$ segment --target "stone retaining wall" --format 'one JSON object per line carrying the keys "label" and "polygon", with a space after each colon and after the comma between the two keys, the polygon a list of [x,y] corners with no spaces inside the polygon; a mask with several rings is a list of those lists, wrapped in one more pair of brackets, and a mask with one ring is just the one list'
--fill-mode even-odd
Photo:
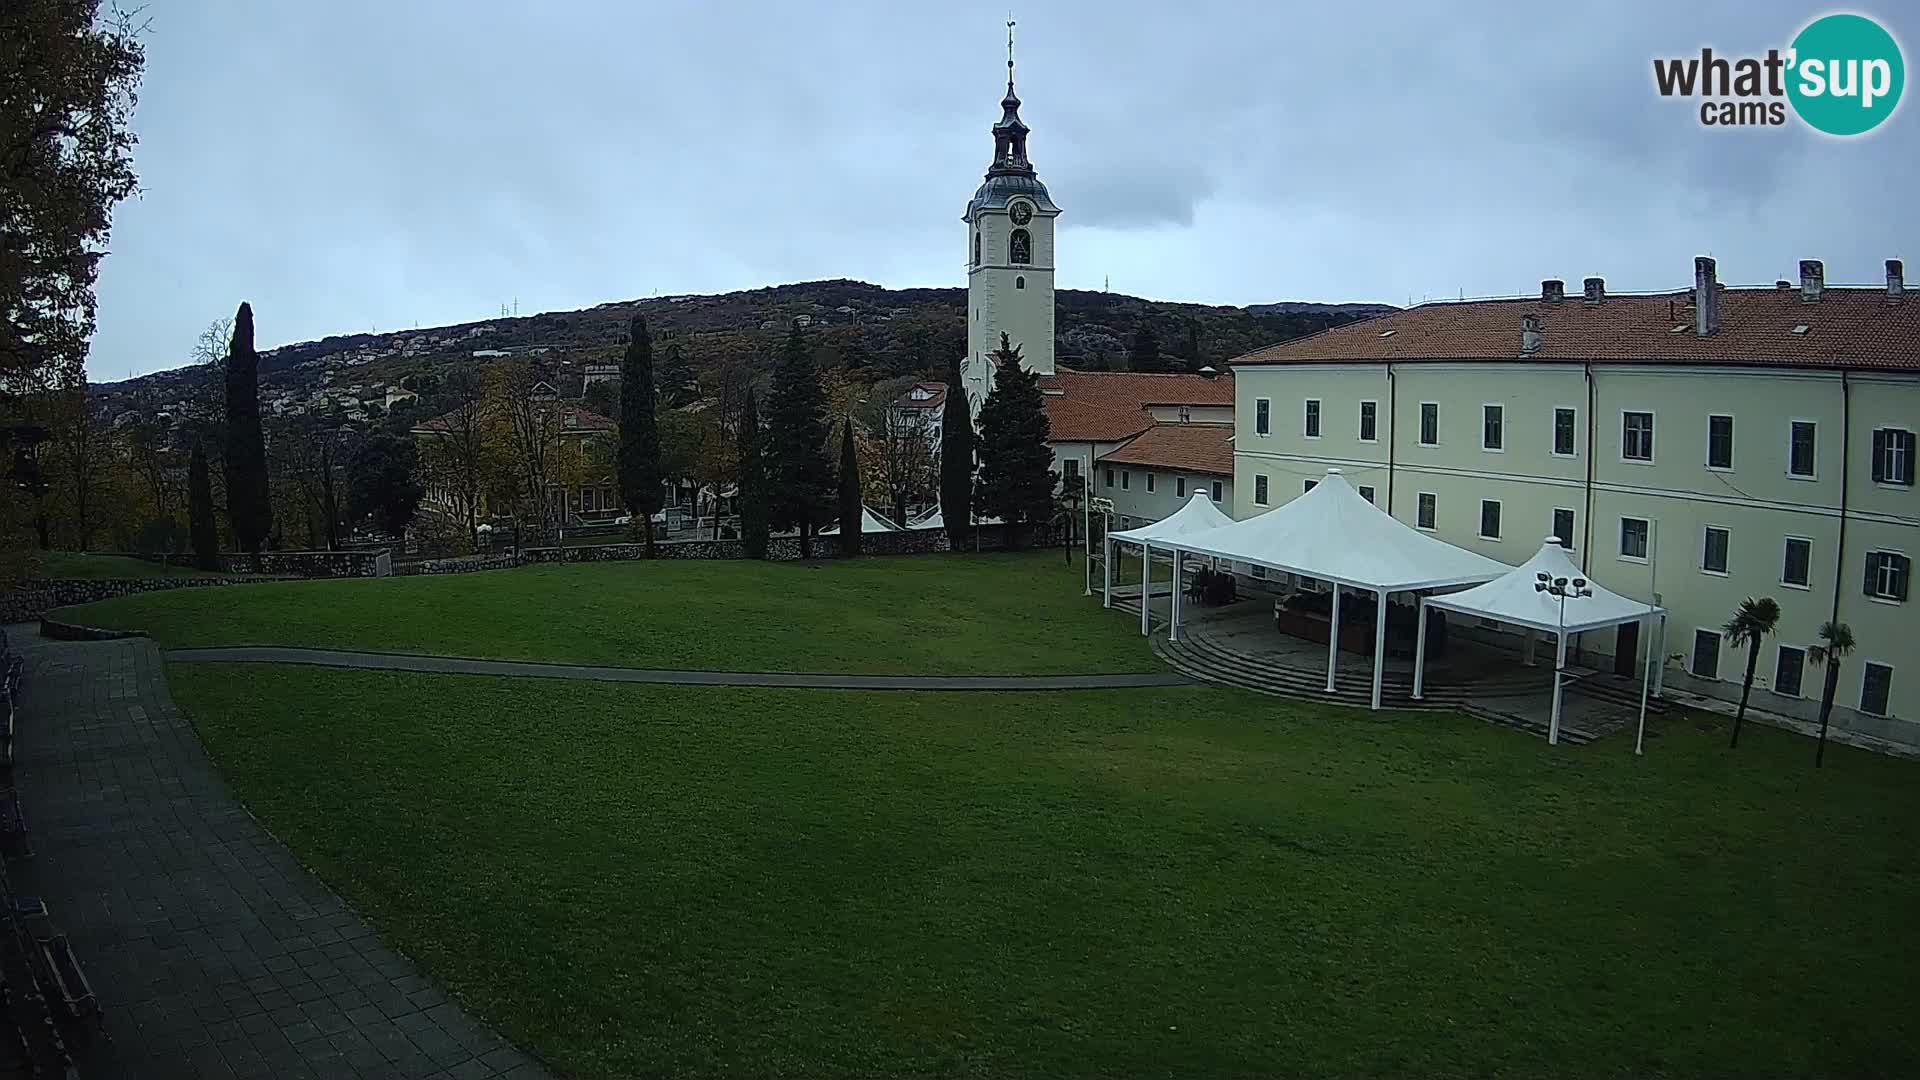
{"label": "stone retaining wall", "polygon": [[228,573],[282,576],[312,579],[354,577],[378,577],[391,575],[391,555],[385,549],[378,551],[269,551],[256,554],[237,553],[221,555],[223,570]]}
{"label": "stone retaining wall", "polygon": [[[563,548],[525,548],[517,555],[488,555],[423,561],[396,567],[396,574],[442,574],[486,571],[526,565],[639,560],[646,558],[644,543],[626,543]],[[910,555],[950,551],[946,531],[935,529],[863,534],[860,551],[864,555]],[[656,541],[656,559],[728,560],[745,558],[742,540]],[[794,537],[770,538],[767,555],[768,561],[791,561],[800,558],[798,540]],[[1029,526],[1025,540],[1028,548],[1058,547],[1064,538],[1059,530]],[[998,551],[1006,548],[1004,526],[981,527],[979,551]],[[823,559],[835,557],[835,536],[815,537],[813,544],[813,557]]]}
{"label": "stone retaining wall", "polygon": [[260,579],[225,577],[171,577],[171,578],[39,580],[25,582],[21,587],[0,595],[0,623],[9,624],[36,621],[53,609],[140,593],[179,588],[223,586],[251,583]]}

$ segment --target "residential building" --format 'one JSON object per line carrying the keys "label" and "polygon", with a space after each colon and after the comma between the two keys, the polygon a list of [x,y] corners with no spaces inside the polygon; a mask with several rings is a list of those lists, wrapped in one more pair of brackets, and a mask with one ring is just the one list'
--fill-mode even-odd
{"label": "residential building", "polygon": [[1233,505],[1233,429],[1231,423],[1195,423],[1164,422],[1152,424],[1138,436],[1096,458],[1093,494],[1110,499],[1114,506],[1113,528],[1124,529],[1159,521],[1181,508],[1195,492],[1203,492],[1224,510]]}
{"label": "residential building", "polygon": [[[1111,372],[1087,372],[1063,367],[1039,380],[1051,431],[1055,470],[1063,485],[1080,485],[1080,478],[1095,473],[1096,462],[1161,425],[1230,425],[1233,418],[1233,378],[1190,374]],[[1120,499],[1131,487],[1115,495],[1097,483],[1095,494]],[[1144,503],[1136,508],[1142,516],[1149,511]]]}
{"label": "residential building", "polygon": [[935,382],[918,382],[887,405],[886,420],[895,433],[918,433],[937,449],[941,438],[943,413],[947,391],[946,384]]}
{"label": "residential building", "polygon": [[[1654,601],[1667,608],[1664,681],[1697,692],[1737,698],[1745,655],[1725,640],[1720,627],[1747,597],[1772,596],[1783,611],[1777,634],[1764,643],[1754,695],[1759,707],[1810,719],[1817,710],[1824,674],[1807,659],[1823,621],[1849,623],[1859,646],[1841,665],[1835,722],[1914,745],[1920,740],[1920,600],[1912,597],[1913,558],[1920,553],[1920,495],[1915,488],[1915,431],[1920,428],[1920,303],[1907,298],[1900,262],[1889,261],[1883,287],[1827,287],[1819,261],[1801,262],[1800,282],[1731,289],[1718,283],[1713,259],[1701,258],[1691,291],[1610,296],[1598,277],[1569,299],[1560,280],[1545,281],[1538,297],[1425,304],[1255,351],[1230,362],[1235,374],[1234,515],[1243,518],[1289,501],[1334,465],[1390,514],[1444,539],[1511,564],[1522,563],[1549,533],[1563,539],[1590,578],[1621,594]],[[1588,662],[1631,669],[1636,627],[1578,642]]]}
{"label": "residential building", "polygon": [[[622,512],[612,471],[593,463],[606,461],[618,426],[613,420],[571,402],[556,399],[549,384],[542,382],[535,385],[530,396],[544,413],[552,436],[553,458],[549,475],[570,478],[565,482],[552,483],[548,496],[555,521],[589,523],[610,521]],[[450,413],[417,423],[410,431],[423,446],[433,440],[452,438],[459,427],[458,414]],[[448,486],[429,478],[421,505],[427,511],[457,516],[462,511]],[[505,511],[487,505],[485,483],[480,485],[480,516],[489,518]],[[498,429],[504,421],[490,415],[482,421],[490,430],[489,439],[501,439]]]}

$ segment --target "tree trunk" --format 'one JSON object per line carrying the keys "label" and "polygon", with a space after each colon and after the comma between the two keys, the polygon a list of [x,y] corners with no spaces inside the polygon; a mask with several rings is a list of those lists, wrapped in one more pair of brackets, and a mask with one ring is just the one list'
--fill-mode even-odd
{"label": "tree trunk", "polygon": [[654,544],[654,534],[652,516],[648,514],[643,514],[645,556],[649,561],[655,557]]}
{"label": "tree trunk", "polygon": [[1839,662],[1830,655],[1827,665],[1827,674],[1824,685],[1820,716],[1820,727],[1816,755],[1816,769],[1822,766],[1830,717],[1837,687]]}
{"label": "tree trunk", "polygon": [[800,523],[799,536],[799,554],[802,561],[811,559],[811,520],[804,520]]}
{"label": "tree trunk", "polygon": [[1760,640],[1756,637],[1750,641],[1742,694],[1737,711],[1730,744],[1730,749],[1737,747],[1745,712],[1748,706],[1760,649]]}

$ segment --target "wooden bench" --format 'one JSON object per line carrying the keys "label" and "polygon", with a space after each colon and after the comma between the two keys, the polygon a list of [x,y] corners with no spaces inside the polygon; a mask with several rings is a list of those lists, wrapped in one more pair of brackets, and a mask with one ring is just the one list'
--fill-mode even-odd
{"label": "wooden bench", "polygon": [[49,997],[64,1013],[67,1019],[77,1022],[95,1020],[102,1016],[99,1003],[84,972],[73,954],[66,934],[57,934],[47,937],[36,937],[34,954],[36,973]]}

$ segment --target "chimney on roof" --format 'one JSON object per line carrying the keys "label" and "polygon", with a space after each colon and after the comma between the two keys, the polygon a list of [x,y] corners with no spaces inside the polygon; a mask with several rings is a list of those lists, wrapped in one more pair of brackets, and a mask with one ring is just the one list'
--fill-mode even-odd
{"label": "chimney on roof", "polygon": [[1587,277],[1584,281],[1584,303],[1591,305],[1597,305],[1603,302],[1605,297],[1604,284],[1604,279],[1600,277]]}
{"label": "chimney on roof", "polygon": [[1890,301],[1898,302],[1904,298],[1904,285],[1903,264],[1901,260],[1895,259],[1890,259],[1885,262],[1887,289],[1887,294]]}
{"label": "chimney on roof", "polygon": [[1695,259],[1694,303],[1696,335],[1703,337],[1716,333],[1720,326],[1720,300],[1718,284],[1716,278],[1716,264],[1714,258],[1702,256]]}
{"label": "chimney on roof", "polygon": [[1538,352],[1544,340],[1539,316],[1532,314],[1523,315],[1521,338],[1521,353],[1523,357],[1533,355]]}
{"label": "chimney on roof", "polygon": [[1800,260],[1799,265],[1800,285],[1803,302],[1813,303],[1819,301],[1824,287],[1824,268],[1821,260]]}
{"label": "chimney on roof", "polygon": [[1544,279],[1541,284],[1541,299],[1547,304],[1558,304],[1564,301],[1564,282],[1560,279]]}
{"label": "chimney on roof", "polygon": [[1198,369],[1197,374],[1206,379],[1211,380],[1216,378],[1218,373],[1216,369],[1209,364]]}

